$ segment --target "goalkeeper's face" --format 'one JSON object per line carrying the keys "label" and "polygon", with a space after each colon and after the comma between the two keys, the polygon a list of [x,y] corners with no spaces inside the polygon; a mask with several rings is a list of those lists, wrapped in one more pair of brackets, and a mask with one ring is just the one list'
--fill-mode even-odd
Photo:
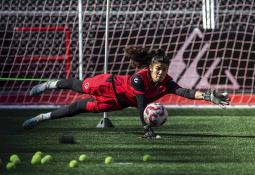
{"label": "goalkeeper's face", "polygon": [[150,70],[151,77],[153,82],[156,83],[162,82],[165,78],[168,70],[168,65],[167,65],[163,63],[154,63],[152,64],[151,64],[149,68]]}

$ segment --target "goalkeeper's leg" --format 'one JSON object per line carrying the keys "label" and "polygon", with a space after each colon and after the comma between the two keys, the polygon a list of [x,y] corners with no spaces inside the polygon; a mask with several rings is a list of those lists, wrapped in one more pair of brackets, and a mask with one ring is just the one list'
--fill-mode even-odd
{"label": "goalkeeper's leg", "polygon": [[60,108],[55,111],[41,114],[37,115],[37,116],[27,120],[22,125],[24,129],[31,129],[43,121],[45,121],[51,119],[55,119],[67,117],[71,117],[76,115],[77,114],[87,112],[86,108],[87,102],[95,100],[92,98],[87,98],[89,99],[84,99],[76,102],[68,106],[65,106]]}
{"label": "goalkeeper's leg", "polygon": [[82,89],[82,81],[75,79],[64,79],[62,80],[51,80],[41,84],[35,86],[30,90],[29,95],[32,96],[36,96],[41,94],[45,91],[52,89],[69,89],[78,92],[83,92]]}

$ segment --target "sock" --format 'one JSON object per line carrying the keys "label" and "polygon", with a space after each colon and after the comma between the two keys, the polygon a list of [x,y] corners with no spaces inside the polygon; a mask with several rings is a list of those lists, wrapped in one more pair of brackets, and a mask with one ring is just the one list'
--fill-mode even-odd
{"label": "sock", "polygon": [[47,82],[48,86],[48,89],[56,89],[57,87],[57,83],[60,81],[58,80],[51,80],[53,81],[49,81]]}
{"label": "sock", "polygon": [[35,117],[36,120],[38,121],[49,120],[51,117],[51,112],[47,112],[49,113],[40,114]]}

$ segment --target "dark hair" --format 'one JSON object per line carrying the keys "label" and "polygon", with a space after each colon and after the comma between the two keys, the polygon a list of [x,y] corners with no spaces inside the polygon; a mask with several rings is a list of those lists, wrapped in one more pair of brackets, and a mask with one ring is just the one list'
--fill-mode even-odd
{"label": "dark hair", "polygon": [[158,50],[152,50],[150,54],[152,55],[151,64],[156,63],[162,63],[168,65],[169,65],[169,58],[165,53],[165,51],[161,49],[156,49]]}
{"label": "dark hair", "polygon": [[140,68],[143,67],[147,67],[151,64],[156,63],[163,63],[169,65],[169,59],[166,55],[164,51],[165,50],[160,49],[149,51],[148,49],[140,47],[127,47],[129,48],[125,48],[124,51],[126,57],[131,60],[131,65],[134,67]]}

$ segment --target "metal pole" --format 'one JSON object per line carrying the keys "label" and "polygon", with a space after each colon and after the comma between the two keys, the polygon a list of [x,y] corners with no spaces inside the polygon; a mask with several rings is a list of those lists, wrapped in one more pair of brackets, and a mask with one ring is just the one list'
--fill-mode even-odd
{"label": "metal pole", "polygon": [[[110,0],[107,0],[106,15],[106,21],[105,38],[105,51],[104,68],[104,73],[107,73],[108,69],[107,71],[108,65],[108,36],[109,16]],[[109,128],[114,127],[114,126],[109,118],[107,118],[107,114],[105,111],[103,114],[103,119],[98,123],[97,128]]]}
{"label": "metal pole", "polygon": [[[107,73],[108,69],[107,71],[108,63],[108,37],[109,15],[110,4],[110,0],[107,0],[106,11],[106,17],[105,34],[105,50],[104,67],[104,73]],[[97,128],[110,128],[114,127],[110,119],[107,117],[107,113],[105,111],[104,113],[104,118],[98,123]]]}
{"label": "metal pole", "polygon": [[82,13],[83,15],[82,10],[82,0],[78,0],[78,22],[79,20],[78,24],[79,28],[78,27],[79,36],[78,34],[79,41],[78,39],[79,43],[79,64],[78,62],[79,66],[79,79],[82,80],[83,80],[83,46],[82,48],[83,44],[83,37],[82,33],[83,29],[82,29],[83,24],[82,24],[83,22]]}
{"label": "metal pole", "polygon": [[[203,24],[203,28],[206,29],[215,29],[216,27],[217,21],[218,19],[217,14],[218,16],[217,7],[218,9],[217,4],[217,0],[203,0],[202,3],[202,10]],[[216,13],[215,10],[215,5],[216,7]]]}
{"label": "metal pole", "polygon": [[[107,0],[106,13],[106,22],[105,37],[105,52],[104,67],[104,73],[107,73],[108,71],[108,34],[109,30],[108,32],[109,26],[109,12],[110,0]],[[108,113],[104,112],[104,118],[107,118],[107,114]]]}

